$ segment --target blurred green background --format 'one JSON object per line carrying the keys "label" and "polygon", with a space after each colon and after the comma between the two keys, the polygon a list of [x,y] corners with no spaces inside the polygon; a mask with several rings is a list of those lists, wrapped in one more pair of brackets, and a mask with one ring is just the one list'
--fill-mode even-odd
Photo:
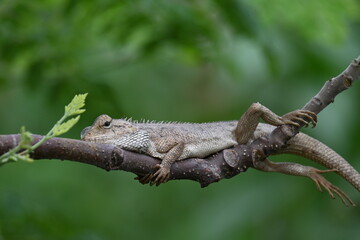
{"label": "blurred green background", "polygon": [[[105,113],[115,118],[130,117],[137,119],[168,120],[199,122],[238,119],[250,104],[258,101],[280,115],[302,107],[321,87],[326,80],[339,74],[360,52],[360,4],[355,0],[288,1],[284,0],[227,1],[107,0],[42,0],[38,1],[2,0],[0,6],[0,134],[17,133],[24,124],[32,133],[45,134],[63,113],[63,108],[75,94],[88,92],[86,111],[77,125],[65,137],[78,139],[81,129],[91,124],[98,115]],[[0,239],[87,239],[92,240],[115,239],[354,239],[360,236],[360,208],[344,207],[339,199],[333,200],[325,193],[318,192],[314,184],[308,179],[251,170],[232,179],[219,182],[202,190],[197,182],[173,181],[158,187],[144,186],[133,180],[134,175],[126,172],[107,172],[92,166],[73,162],[57,160],[10,164],[0,169]],[[338,96],[334,104],[320,114],[318,128],[305,131],[335,149],[360,170],[360,135],[359,114],[360,84],[356,82],[352,88]],[[360,206],[359,192],[335,174],[326,174],[327,178],[340,187]],[[271,160],[284,161],[295,161],[310,165],[310,161],[291,156],[276,156]]]}

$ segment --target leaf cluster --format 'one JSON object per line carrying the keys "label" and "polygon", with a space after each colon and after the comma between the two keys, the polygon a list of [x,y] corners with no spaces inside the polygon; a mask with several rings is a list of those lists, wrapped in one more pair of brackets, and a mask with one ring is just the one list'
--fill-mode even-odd
{"label": "leaf cluster", "polygon": [[86,110],[81,108],[85,106],[86,94],[80,94],[75,96],[69,104],[65,106],[65,110],[64,114],[61,118],[53,127],[38,143],[32,144],[33,139],[31,133],[25,130],[25,126],[20,129],[21,138],[19,142],[18,146],[12,149],[8,152],[0,156],[0,166],[10,162],[24,161],[28,162],[32,162],[33,160],[30,156],[31,152],[48,140],[54,137],[59,136],[67,132],[77,123],[80,118],[80,114]]}

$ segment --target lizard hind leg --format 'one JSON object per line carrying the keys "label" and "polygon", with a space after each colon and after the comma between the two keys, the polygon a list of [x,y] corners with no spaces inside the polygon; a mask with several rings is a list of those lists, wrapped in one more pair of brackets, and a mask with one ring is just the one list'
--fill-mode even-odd
{"label": "lizard hind leg", "polygon": [[321,175],[322,173],[338,171],[336,169],[324,170],[320,170],[316,168],[295,163],[287,162],[274,163],[267,159],[264,160],[260,162],[258,161],[254,162],[254,166],[256,169],[268,172],[277,172],[295,176],[303,176],[308,177],[314,181],[319,191],[322,191],[322,187],[327,190],[328,194],[334,199],[335,198],[334,193],[340,198],[344,205],[348,206],[348,203],[353,206],[355,206],[355,203],[339,188],[332,184]]}
{"label": "lizard hind leg", "polygon": [[277,115],[267,108],[259,103],[253,103],[245,113],[241,117],[239,121],[235,130],[235,134],[238,144],[246,144],[251,138],[255,130],[261,119],[262,119],[267,123],[272,125],[277,126],[285,124],[289,124],[297,126],[300,126],[300,123],[305,124],[307,127],[310,121],[315,127],[316,123],[316,114],[309,111],[303,110],[297,110],[284,115],[281,117]]}

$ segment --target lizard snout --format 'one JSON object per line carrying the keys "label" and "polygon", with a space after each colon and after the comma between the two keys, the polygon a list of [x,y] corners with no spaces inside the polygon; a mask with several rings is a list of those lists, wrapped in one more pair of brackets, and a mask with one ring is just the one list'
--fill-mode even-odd
{"label": "lizard snout", "polygon": [[87,134],[89,131],[91,127],[90,126],[85,128],[81,131],[81,132],[80,136],[81,140],[86,140],[84,141],[88,140],[86,138],[88,134]]}

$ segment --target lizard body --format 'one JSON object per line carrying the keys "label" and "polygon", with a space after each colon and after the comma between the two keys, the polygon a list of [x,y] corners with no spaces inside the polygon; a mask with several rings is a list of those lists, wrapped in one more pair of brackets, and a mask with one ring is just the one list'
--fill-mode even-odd
{"label": "lizard body", "polygon": [[[94,142],[114,144],[124,149],[146,154],[163,160],[156,166],[159,170],[154,174],[148,174],[140,179],[141,183],[159,184],[169,180],[171,163],[189,158],[202,158],[239,144],[246,144],[262,136],[267,135],[277,126],[284,124],[298,125],[299,122],[316,124],[316,115],[310,112],[298,110],[280,117],[259,103],[255,103],[244,113],[239,121],[229,121],[205,123],[149,122],[140,122],[123,119],[113,119],[107,115],[100,115],[95,121],[93,125],[84,129],[81,134],[82,140]],[[319,186],[323,186],[333,198],[332,191],[340,197],[345,204],[344,197],[352,204],[354,203],[341,190],[327,181],[320,173],[331,171],[336,171],[360,192],[360,174],[344,159],[331,149],[319,141],[303,133],[299,133],[289,141],[287,146],[278,152],[300,155],[315,161],[330,169],[323,171],[315,168],[294,163],[274,163],[267,160],[254,164],[256,169],[310,177]],[[260,118],[269,124],[259,123]]]}

